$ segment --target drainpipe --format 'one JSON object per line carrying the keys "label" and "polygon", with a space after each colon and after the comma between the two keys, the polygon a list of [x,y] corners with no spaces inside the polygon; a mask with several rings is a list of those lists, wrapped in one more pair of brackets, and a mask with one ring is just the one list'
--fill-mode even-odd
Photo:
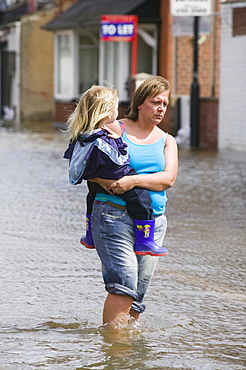
{"label": "drainpipe", "polygon": [[21,41],[21,22],[19,21],[15,23],[16,33],[16,55],[15,59],[16,65],[16,72],[15,70],[16,76],[16,104],[15,121],[16,123],[20,123],[20,113],[21,109],[20,104],[21,104],[20,97],[20,90],[21,82],[20,78],[21,74],[21,63],[20,59]]}
{"label": "drainpipe", "polygon": [[211,47],[212,60],[211,70],[211,96],[214,97],[215,97],[216,74],[216,57],[217,47],[216,43],[217,39],[217,27],[216,29],[217,23],[217,18],[218,13],[216,13],[216,2],[217,1],[213,0],[212,7],[212,12],[213,10],[212,17],[212,30],[211,34],[212,38]]}

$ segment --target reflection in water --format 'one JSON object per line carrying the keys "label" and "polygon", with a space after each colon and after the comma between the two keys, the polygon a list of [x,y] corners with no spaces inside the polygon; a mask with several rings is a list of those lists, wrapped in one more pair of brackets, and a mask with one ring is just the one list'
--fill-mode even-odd
{"label": "reflection in water", "polygon": [[174,187],[168,191],[169,200],[167,207],[168,228],[165,243],[171,252],[168,258],[160,259],[153,280],[146,297],[147,311],[141,316],[139,324],[133,321],[126,327],[109,330],[101,324],[102,307],[106,294],[100,273],[100,263],[95,251],[87,250],[80,245],[79,239],[85,230],[85,206],[86,184],[72,187],[68,182],[67,162],[61,156],[68,145],[62,133],[49,124],[36,127],[32,125],[16,126],[9,123],[0,127],[0,229],[1,233],[0,252],[0,337],[0,369],[32,369],[43,368],[51,370],[68,369],[140,370],[144,369],[241,370],[245,368],[245,253],[246,223],[245,212],[246,158],[242,153],[221,151],[180,149],[180,162],[178,179]]}
{"label": "reflection in water", "polygon": [[113,365],[117,368],[125,368],[126,364],[130,368],[140,362],[140,365],[144,363],[148,350],[145,344],[145,340],[142,334],[142,328],[140,324],[136,322],[132,317],[126,325],[126,321],[119,319],[115,320],[114,327],[105,325],[102,330],[101,333],[103,340],[102,351],[105,355],[105,369],[110,369]]}

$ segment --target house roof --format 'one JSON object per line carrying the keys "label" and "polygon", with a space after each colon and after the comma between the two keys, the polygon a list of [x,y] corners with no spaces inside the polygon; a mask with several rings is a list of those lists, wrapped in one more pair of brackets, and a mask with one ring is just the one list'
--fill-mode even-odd
{"label": "house roof", "polygon": [[137,14],[142,22],[160,22],[159,11],[159,0],[80,0],[54,20],[42,27],[47,30],[53,30],[73,28],[82,26],[99,25],[100,23],[101,15],[114,14]]}
{"label": "house roof", "polygon": [[0,26],[1,26],[9,22],[15,21],[19,19],[20,19],[21,16],[27,13],[27,3],[25,2],[21,2],[0,11]]}

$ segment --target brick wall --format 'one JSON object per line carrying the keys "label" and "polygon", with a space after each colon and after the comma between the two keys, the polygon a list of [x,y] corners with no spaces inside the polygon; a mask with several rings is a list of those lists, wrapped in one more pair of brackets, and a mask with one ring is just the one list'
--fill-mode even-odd
{"label": "brick wall", "polygon": [[[219,93],[219,45],[216,38],[216,47],[214,44],[213,35],[203,35],[203,42],[198,49],[198,79],[200,87],[200,97],[207,97],[214,96],[218,97]],[[193,37],[187,36],[177,38],[176,43],[176,50],[177,54],[176,69],[177,69],[175,82],[173,84],[173,88],[176,92],[176,94],[185,95],[189,93],[191,84],[193,79]]]}
{"label": "brick wall", "polygon": [[53,34],[42,30],[41,27],[51,19],[53,15],[53,10],[48,11],[44,10],[36,13],[23,16],[21,28],[21,87],[20,96],[21,104],[20,108],[21,114],[21,120],[47,121],[53,119]]}
{"label": "brick wall", "polygon": [[[220,69],[220,0],[214,0],[214,13],[211,17],[211,33],[206,35],[199,35],[200,39],[198,58],[198,79],[200,87],[200,146],[207,146],[216,147],[218,140],[218,100],[220,89],[220,77],[219,73]],[[171,87],[171,92],[177,96],[184,95],[190,95],[190,91],[193,78],[193,54],[194,50],[193,41],[193,36],[182,36],[174,37],[172,34],[172,16],[170,13],[170,1],[161,0],[161,14],[162,22],[160,28],[159,59],[159,66],[158,73],[169,80]],[[178,119],[174,115],[174,108],[170,104],[165,118],[160,126],[163,130],[170,132],[175,135],[173,131],[173,127],[178,127],[178,123],[174,124],[173,121]]]}
{"label": "brick wall", "polygon": [[75,107],[75,104],[73,103],[60,102],[56,101],[55,104],[55,112],[54,119],[56,124],[61,124],[66,122],[68,117],[73,111]]}
{"label": "brick wall", "polygon": [[[53,33],[42,29],[42,27],[56,17],[73,4],[77,0],[62,0],[55,2],[57,6],[53,8],[42,9],[22,17],[21,34],[21,59],[20,110],[21,120],[44,121],[48,121],[53,120],[54,116],[53,91],[53,48],[54,44],[53,39]],[[30,1],[31,6],[33,6],[32,0]]]}
{"label": "brick wall", "polygon": [[[159,59],[159,74],[168,79],[171,85],[171,91],[177,95],[185,95],[190,94],[190,89],[193,77],[193,36],[182,36],[174,37],[172,34],[172,16],[170,13],[170,0],[161,0],[161,14],[162,22],[160,28]],[[220,0],[214,0],[214,14],[211,18],[211,34],[199,35],[199,41],[198,78],[200,86],[200,97],[219,97],[219,79],[220,57]]]}
{"label": "brick wall", "polygon": [[218,98],[201,98],[200,101],[200,112],[199,116],[200,120],[200,135],[199,133],[200,145],[202,147],[217,147],[218,141]]}
{"label": "brick wall", "polygon": [[[218,98],[200,98],[199,109],[200,110],[199,117],[199,139],[201,147],[211,147],[216,148],[218,144],[218,107],[219,103]],[[171,104],[168,108],[167,112],[165,117],[159,126],[160,128],[176,137],[180,122],[179,121],[180,117],[179,105]]]}

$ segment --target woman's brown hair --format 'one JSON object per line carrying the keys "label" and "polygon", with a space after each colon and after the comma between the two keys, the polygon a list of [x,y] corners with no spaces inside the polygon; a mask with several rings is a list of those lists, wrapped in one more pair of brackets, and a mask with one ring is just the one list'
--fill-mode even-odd
{"label": "woman's brown hair", "polygon": [[137,121],[138,117],[138,108],[147,98],[154,97],[159,94],[163,93],[165,91],[169,91],[169,99],[170,97],[170,85],[168,81],[164,78],[160,76],[155,76],[147,79],[140,85],[134,93],[131,101],[129,113],[125,116],[127,118],[134,121]]}

